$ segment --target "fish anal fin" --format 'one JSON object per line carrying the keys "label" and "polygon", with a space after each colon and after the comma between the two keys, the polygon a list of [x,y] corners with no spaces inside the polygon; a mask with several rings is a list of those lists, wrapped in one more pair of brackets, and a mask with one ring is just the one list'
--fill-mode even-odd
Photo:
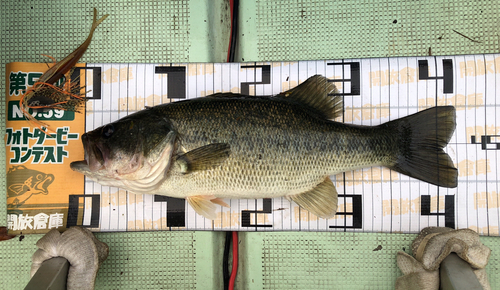
{"label": "fish anal fin", "polygon": [[334,119],[342,115],[344,108],[343,99],[341,95],[333,95],[338,92],[334,84],[324,77],[320,75],[316,75],[311,77],[296,87],[275,96],[276,97],[292,101],[307,106],[322,117],[328,119]]}
{"label": "fish anal fin", "polygon": [[230,154],[230,146],[226,143],[215,143],[197,148],[188,152],[177,157],[177,161],[180,166],[181,172],[185,174],[195,171],[202,170],[206,170],[214,167],[221,164]]}
{"label": "fish anal fin", "polygon": [[325,180],[309,191],[294,195],[288,196],[287,195],[287,199],[295,202],[301,207],[305,209],[311,213],[316,215],[322,218],[331,218],[337,213],[338,194],[332,182],[329,177],[326,177]]}

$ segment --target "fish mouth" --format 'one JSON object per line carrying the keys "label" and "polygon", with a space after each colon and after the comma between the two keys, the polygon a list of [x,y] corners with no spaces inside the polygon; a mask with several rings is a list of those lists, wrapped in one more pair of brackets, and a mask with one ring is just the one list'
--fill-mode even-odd
{"label": "fish mouth", "polygon": [[[101,171],[105,171],[109,174],[116,175],[122,175],[132,173],[138,170],[142,166],[144,159],[142,155],[137,153],[133,154],[122,166],[111,157],[112,153],[108,146],[107,146],[98,140],[94,141],[91,134],[86,133],[81,136],[84,152],[84,160],[75,161],[70,164],[71,169],[87,175]],[[118,154],[118,160],[125,160],[124,156]],[[118,153],[114,152],[115,156]]]}
{"label": "fish mouth", "polygon": [[84,148],[85,159],[84,162],[88,165],[90,172],[95,172],[101,169],[105,164],[106,159],[109,157],[109,150],[106,150],[102,144],[92,142],[87,134],[83,134],[82,137],[82,141]]}

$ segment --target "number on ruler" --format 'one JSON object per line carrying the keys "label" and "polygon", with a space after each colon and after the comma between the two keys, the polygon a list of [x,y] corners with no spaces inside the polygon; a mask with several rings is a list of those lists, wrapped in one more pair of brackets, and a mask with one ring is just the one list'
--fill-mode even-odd
{"label": "number on ruler", "polygon": [[[476,136],[471,136],[471,144],[477,144],[481,144],[481,149],[484,150],[500,150],[500,141],[498,142],[492,142],[492,138],[497,139],[495,140],[500,140],[500,135],[484,135],[486,136],[481,136],[481,142],[479,143],[476,140]],[[494,146],[488,146],[488,144],[492,144]]]}
{"label": "number on ruler", "polygon": [[[244,210],[242,211],[241,220],[242,227],[272,227],[272,225],[258,224],[257,220],[258,218],[257,214],[272,214],[272,199],[268,198],[264,198],[266,199],[263,199],[263,209],[262,211],[254,210],[255,211],[248,210]],[[251,220],[251,216],[252,212],[255,216],[254,222],[252,225]]]}
{"label": "number on ruler", "polygon": [[256,79],[257,79],[256,74],[257,68],[261,68],[261,77],[262,81],[260,82],[255,81],[251,82],[245,82],[241,83],[241,94],[245,95],[249,95],[249,85],[265,84],[269,84],[271,83],[270,78],[271,66],[269,65],[249,65],[247,66],[241,66],[241,68],[253,68],[255,72],[254,74],[255,78]]}
{"label": "number on ruler", "polygon": [[450,59],[442,59],[443,69],[443,76],[430,77],[429,74],[428,60],[418,60],[419,72],[419,80],[430,80],[435,79],[433,80],[443,79],[443,93],[447,94],[449,93],[453,93],[453,61]]}
{"label": "number on ruler", "polygon": [[[93,87],[91,91],[92,96],[91,97],[87,97],[87,99],[101,99],[101,75],[102,71],[101,67],[88,67],[84,66],[86,67],[76,67],[73,71],[71,76],[71,80],[80,80],[80,84],[82,82],[80,78],[81,78],[81,71],[83,70],[87,72],[90,70],[92,71]],[[80,86],[79,84],[78,89],[78,91]]]}
{"label": "number on ruler", "polygon": [[185,199],[175,198],[166,196],[158,195],[154,195],[154,202],[167,202],[166,216],[167,218],[167,227],[185,227]]}
{"label": "number on ruler", "polygon": [[186,99],[186,67],[182,66],[155,66],[155,74],[167,74],[167,94],[168,98],[173,99]]}
{"label": "number on ruler", "polygon": [[[344,216],[344,221],[345,217],[349,215],[352,216],[352,226],[343,225],[341,226],[329,226],[329,228],[362,228],[362,196],[360,195],[338,195],[338,199],[345,198],[352,198],[352,212],[346,212],[348,211],[341,212],[337,212],[336,215]],[[346,206],[343,207],[346,208]]]}
{"label": "number on ruler", "polygon": [[[95,228],[99,226],[100,205],[100,195],[69,195],[68,210],[67,222],[66,227],[68,228],[72,226],[81,226],[86,227]],[[91,212],[90,225],[84,225],[81,217],[82,223],[78,223],[78,216],[83,217],[84,213],[79,211],[85,209],[85,199],[91,198]],[[83,203],[79,202],[83,200]]]}
{"label": "number on ruler", "polygon": [[345,85],[346,81],[351,83],[350,90],[348,93],[344,91],[341,93],[337,93],[332,95],[340,95],[344,96],[351,95],[360,95],[360,63],[358,62],[342,62],[340,63],[327,63],[327,65],[338,66],[342,66],[343,69],[345,67],[343,66],[348,66],[350,71],[351,78],[349,79],[345,79],[343,75],[341,79],[329,79],[329,82],[341,82],[342,84],[342,88],[343,88],[347,87]]}
{"label": "number on ruler", "polygon": [[421,195],[421,216],[445,216],[445,227],[455,228],[455,206],[454,202],[455,196],[453,195],[445,195],[445,212],[443,213],[438,212],[434,213],[430,213],[431,205],[431,195]]}

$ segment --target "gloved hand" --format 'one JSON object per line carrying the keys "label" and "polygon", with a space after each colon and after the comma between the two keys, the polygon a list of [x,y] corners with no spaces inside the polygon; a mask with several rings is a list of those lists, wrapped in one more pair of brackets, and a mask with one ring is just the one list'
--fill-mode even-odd
{"label": "gloved hand", "polygon": [[404,252],[401,251],[397,253],[397,264],[404,276],[399,277],[396,281],[396,290],[430,290],[439,289],[440,278],[439,277],[439,270],[426,270],[421,263],[411,256]]}
{"label": "gloved hand", "polygon": [[32,259],[31,278],[33,276],[44,261],[56,257],[63,257],[67,259],[70,265],[67,280],[67,290],[76,289],[89,290],[94,289],[95,280],[100,264],[107,258],[109,251],[108,245],[96,239],[93,234],[89,230],[79,227],[71,227],[62,234],[54,228],[39,240],[36,244],[39,249],[33,254]]}
{"label": "gloved hand", "polygon": [[412,244],[413,257],[403,252],[398,252],[397,257],[397,263],[404,275],[398,278],[396,282],[396,289],[439,289],[439,267],[441,263],[450,253],[454,252],[462,259],[470,264],[475,274],[483,288],[487,290],[491,289],[486,274],[484,267],[487,265],[491,250],[482,244],[477,233],[469,229],[464,229],[454,230],[449,228],[439,227],[427,227],[422,230]]}

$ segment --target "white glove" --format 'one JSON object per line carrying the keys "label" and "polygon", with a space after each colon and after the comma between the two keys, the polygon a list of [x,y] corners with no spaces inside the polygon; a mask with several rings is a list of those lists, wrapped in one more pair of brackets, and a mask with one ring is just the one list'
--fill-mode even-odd
{"label": "white glove", "polygon": [[396,281],[396,285],[395,289],[400,290],[430,290],[439,289],[440,278],[439,277],[439,271],[437,270],[430,271],[425,269],[421,263],[411,256],[404,252],[401,251],[397,253],[397,265],[405,276],[398,277]]}
{"label": "white glove", "polygon": [[439,289],[439,268],[441,263],[450,253],[454,252],[462,259],[470,264],[480,284],[487,290],[491,289],[484,268],[488,262],[491,250],[482,244],[477,233],[469,229],[464,229],[454,230],[449,228],[439,227],[427,227],[422,230],[412,244],[413,257],[403,252],[398,252],[397,257],[397,263],[404,275],[396,280],[396,289]]}
{"label": "white glove", "polygon": [[79,227],[71,227],[62,234],[54,228],[39,240],[35,243],[39,249],[33,254],[32,259],[31,277],[33,277],[43,262],[54,257],[62,257],[67,259],[70,265],[67,280],[67,290],[75,289],[90,290],[94,289],[95,280],[100,264],[107,258],[109,251],[108,245],[96,239],[93,234],[89,230]]}

